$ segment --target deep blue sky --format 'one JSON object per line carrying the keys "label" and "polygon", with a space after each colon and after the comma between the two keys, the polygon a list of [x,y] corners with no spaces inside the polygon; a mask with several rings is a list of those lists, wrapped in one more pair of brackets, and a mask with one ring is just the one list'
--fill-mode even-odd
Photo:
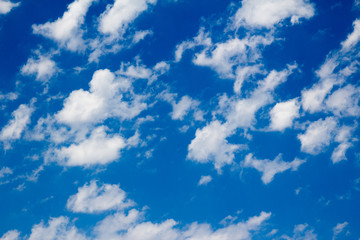
{"label": "deep blue sky", "polygon": [[[311,0],[248,0],[238,1],[216,0],[97,0],[54,1],[38,0],[23,0],[18,3],[0,0],[0,213],[0,240],[13,239],[86,239],[360,239],[360,184],[359,119],[360,113],[359,58],[360,40],[359,1]],[[110,236],[111,228],[98,229],[103,220],[121,214],[128,216],[135,210],[144,215],[125,227],[113,221],[118,230]],[[196,221],[198,229],[210,225],[211,229],[190,234],[189,230]],[[240,92],[233,91],[241,76],[240,71],[246,72]],[[269,215],[253,226],[246,220],[259,216]],[[144,223],[156,233],[142,235]],[[134,36],[142,31],[148,34],[136,41]],[[135,204],[127,207],[122,193]],[[89,191],[91,185],[93,191],[81,199],[81,191]],[[168,219],[176,220],[176,226],[166,226]],[[79,201],[71,205],[74,195]],[[324,74],[319,73],[321,69],[330,69]],[[334,62],[334,68],[325,68]],[[56,226],[55,220],[64,221]]]}

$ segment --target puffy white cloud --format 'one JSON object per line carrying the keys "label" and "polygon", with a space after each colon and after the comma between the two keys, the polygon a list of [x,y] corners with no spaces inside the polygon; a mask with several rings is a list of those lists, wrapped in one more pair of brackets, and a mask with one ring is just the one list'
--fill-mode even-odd
{"label": "puffy white cloud", "polygon": [[71,51],[81,51],[85,49],[85,43],[82,37],[83,33],[81,26],[84,22],[86,14],[88,10],[91,5],[95,0],[76,0],[68,5],[68,9],[63,15],[62,17],[53,22],[48,22],[44,24],[36,25],[32,26],[34,33],[42,35],[57,42],[60,46],[65,48]]}
{"label": "puffy white cloud", "polygon": [[85,235],[81,234],[75,226],[69,222],[69,219],[65,217],[59,217],[57,218],[51,218],[49,221],[47,225],[45,225],[42,221],[40,224],[34,225],[31,231],[31,235],[29,236],[28,240],[81,240],[86,240],[86,239]]}
{"label": "puffy white cloud", "polygon": [[143,12],[147,10],[149,4],[155,4],[157,0],[115,0],[114,5],[108,5],[106,11],[102,13],[99,19],[99,31],[104,34],[118,35],[117,34],[121,35],[125,32],[128,25],[132,22]]}
{"label": "puffy white cloud", "polygon": [[299,134],[298,137],[301,142],[301,151],[314,155],[316,155],[323,151],[324,148],[329,145],[331,141],[335,134],[336,129],[338,124],[336,119],[332,117],[328,117],[323,120],[321,119],[310,124],[304,134]]}
{"label": "puffy white cloud", "polygon": [[347,159],[346,156],[346,152],[349,148],[353,146],[351,143],[347,142],[342,142],[344,143],[339,144],[334,150],[331,156],[331,159],[334,164]]}
{"label": "puffy white cloud", "polygon": [[30,122],[30,117],[34,110],[35,109],[30,105],[21,104],[18,109],[15,110],[12,114],[12,118],[8,123],[7,125],[3,127],[0,133],[0,141],[8,142],[10,141],[19,139],[21,136],[26,127]]}
{"label": "puffy white cloud", "polygon": [[216,169],[217,169],[219,172],[224,165],[231,164],[234,158],[234,154],[240,147],[240,145],[231,144],[225,139],[232,134],[232,130],[230,130],[226,125],[222,124],[218,121],[214,121],[201,129],[196,130],[195,137],[191,142],[188,148],[188,153],[187,158],[201,163],[213,162]]}
{"label": "puffy white cloud", "polygon": [[105,127],[101,126],[93,130],[89,138],[84,140],[79,143],[74,143],[67,147],[63,147],[59,149],[55,149],[54,156],[54,160],[58,162],[63,165],[70,166],[81,166],[88,167],[94,165],[103,164],[107,164],[112,162],[116,160],[120,157],[120,150],[126,147],[125,140],[120,136],[115,134],[110,137],[105,131]]}
{"label": "puffy white cloud", "polygon": [[16,3],[14,3],[9,0],[0,0],[0,14],[5,14],[9,13],[12,9],[19,6],[20,4],[20,2]]}
{"label": "puffy white cloud", "polygon": [[299,112],[300,106],[297,99],[293,99],[285,102],[278,103],[274,106],[270,112],[271,120],[270,129],[279,131],[283,131],[283,130],[292,126],[293,125],[293,121],[294,119],[300,117]]}
{"label": "puffy white cloud", "polygon": [[188,147],[188,153],[187,158],[201,163],[213,162],[215,167],[219,172],[224,165],[232,164],[234,157],[234,153],[243,146],[228,143],[227,138],[231,136],[240,128],[246,129],[251,127],[255,122],[255,114],[260,108],[269,104],[273,101],[273,91],[278,85],[286,81],[288,77],[296,66],[292,65],[281,71],[272,71],[262,80],[258,82],[257,87],[251,94],[249,98],[240,99],[236,96],[232,98],[228,98],[225,94],[220,99],[218,109],[212,114],[220,114],[226,119],[225,123],[215,120],[201,129],[197,129],[195,137]]}
{"label": "puffy white cloud", "polygon": [[39,55],[38,58],[30,58],[28,59],[26,64],[21,68],[21,73],[24,75],[34,75],[36,76],[36,80],[39,81],[45,82],[52,78],[52,77],[55,73],[59,71],[59,70],[56,65],[56,63],[52,60],[50,56]]}
{"label": "puffy white cloud", "polygon": [[0,170],[0,178],[2,178],[8,175],[11,175],[13,172],[10,168],[6,167],[2,167]]}
{"label": "puffy white cloud", "polygon": [[272,161],[267,159],[261,160],[259,160],[253,157],[253,154],[249,154],[245,157],[244,166],[245,167],[250,167],[254,168],[260,172],[262,173],[262,175],[261,179],[265,185],[271,182],[276,174],[281,173],[288,170],[296,171],[300,165],[306,162],[305,160],[301,160],[296,158],[292,161],[291,162],[287,162],[283,161],[281,155],[279,155]]}
{"label": "puffy white cloud", "polygon": [[333,229],[333,238],[331,239],[335,240],[339,234],[343,232],[344,229],[348,226],[348,222],[344,222],[342,223],[338,223]]}
{"label": "puffy white cloud", "polygon": [[16,230],[12,230],[10,231],[9,231],[3,235],[0,239],[1,240],[19,240],[20,238],[20,233]]}
{"label": "puffy white cloud", "polygon": [[184,116],[186,116],[191,109],[196,109],[200,103],[198,101],[194,100],[187,96],[183,96],[179,102],[177,103],[173,103],[173,110],[171,113],[171,118],[174,120],[183,120]]}
{"label": "puffy white cloud", "polygon": [[359,116],[360,114],[360,108],[359,104],[360,96],[360,88],[356,88],[352,85],[349,84],[344,87],[339,89],[335,91],[327,98],[326,103],[326,107],[335,114],[341,116]]}
{"label": "puffy white cloud", "polygon": [[209,175],[205,176],[201,176],[201,177],[198,183],[199,186],[204,185],[206,185],[212,181],[212,177]]}
{"label": "puffy white cloud", "polygon": [[[94,74],[92,79],[89,84],[90,86],[90,91],[79,90],[73,91],[64,102],[64,107],[55,116],[59,123],[63,123],[76,128],[81,127],[85,124],[92,124],[100,122],[110,117],[118,117],[122,119],[131,119],[136,116],[148,106],[144,102],[144,96],[133,94],[131,90],[132,86],[131,80],[123,77],[116,77],[114,73],[110,72],[107,68],[103,70],[97,70]],[[129,93],[131,96],[129,102],[123,100],[122,93]]]}
{"label": "puffy white cloud", "polygon": [[261,51],[259,49],[264,46],[271,44],[273,41],[272,35],[267,35],[263,36],[259,35],[253,36],[248,36],[243,39],[233,38],[226,41],[210,45],[205,47],[205,49],[200,52],[195,54],[193,61],[194,64],[200,66],[206,66],[211,68],[218,73],[221,77],[228,78],[235,78],[234,70],[233,67],[242,63],[247,64],[251,62],[255,62],[261,55]]}
{"label": "puffy white cloud", "polygon": [[121,189],[120,189],[119,185],[103,184],[99,186],[96,181],[91,181],[90,184],[86,184],[78,189],[78,192],[74,195],[70,196],[67,202],[67,209],[73,212],[90,213],[96,213],[105,211],[110,210],[123,210],[135,204],[132,201],[127,199],[126,193]]}
{"label": "puffy white cloud", "polygon": [[234,25],[237,27],[244,26],[258,28],[270,28],[286,19],[290,18],[291,23],[294,24],[298,23],[301,18],[310,19],[314,15],[315,11],[314,6],[307,0],[243,0],[241,6],[236,13],[234,20]]}
{"label": "puffy white cloud", "polygon": [[224,240],[244,240],[252,238],[252,231],[258,230],[265,221],[270,218],[271,213],[261,212],[260,216],[255,216],[250,218],[246,221],[235,224],[231,224],[226,227],[215,230],[212,230],[210,225],[206,224],[193,223],[183,229],[176,228],[177,223],[172,218],[156,224],[151,222],[145,222],[141,221],[142,214],[135,210],[131,210],[128,215],[121,213],[117,213],[106,218],[96,226],[95,231],[96,235],[96,239],[107,239],[111,240],[115,239],[128,240],[156,240],[160,239],[169,240],[201,240],[205,239],[210,240],[215,240],[219,239]]}

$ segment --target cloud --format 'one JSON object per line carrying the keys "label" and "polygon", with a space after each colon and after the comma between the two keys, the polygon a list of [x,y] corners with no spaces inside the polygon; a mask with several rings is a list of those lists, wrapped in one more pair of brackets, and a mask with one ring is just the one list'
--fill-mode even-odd
{"label": "cloud", "polygon": [[10,231],[9,231],[3,235],[0,239],[1,240],[19,240],[20,238],[20,233],[16,230],[12,230]]}
{"label": "cloud", "polygon": [[108,135],[105,131],[105,126],[100,126],[92,131],[90,137],[84,140],[79,143],[74,143],[67,147],[63,147],[59,149],[55,149],[54,156],[54,160],[58,162],[62,165],[69,166],[80,166],[89,167],[93,165],[103,164],[107,164],[112,162],[116,160],[120,157],[120,150],[126,147],[125,141],[122,137],[116,134],[112,135]]}
{"label": "cloud", "polygon": [[0,0],[0,14],[7,14],[14,8],[19,6],[20,4],[20,2],[16,3],[14,3],[9,0]]}
{"label": "cloud", "polygon": [[147,10],[149,4],[155,4],[157,0],[115,0],[114,5],[108,5],[106,11],[102,13],[99,19],[99,25],[98,29],[102,34],[118,35],[119,33],[120,37],[127,29],[129,23],[133,22],[141,13]]}
{"label": "cloud", "polygon": [[63,15],[62,17],[53,22],[48,22],[44,24],[37,25],[33,25],[32,27],[35,34],[43,35],[45,37],[53,40],[58,43],[61,47],[65,48],[71,51],[77,52],[82,51],[86,48],[85,43],[82,37],[84,31],[80,28],[84,22],[86,14],[88,10],[91,5],[95,0],[76,0],[68,5],[68,9]]}
{"label": "cloud", "polygon": [[13,173],[13,172],[10,168],[6,167],[2,167],[0,170],[0,179],[8,175],[14,174]]}
{"label": "cloud", "polygon": [[213,162],[215,168],[216,168],[219,172],[224,165],[231,164],[234,158],[234,153],[240,149],[240,145],[231,144],[225,139],[231,135],[232,135],[232,131],[228,129],[226,125],[222,124],[218,121],[214,121],[201,129],[197,129],[195,134],[195,138],[193,139],[188,147],[188,153],[187,157],[188,159],[202,163]]}
{"label": "cloud", "polygon": [[201,177],[198,183],[199,186],[204,185],[206,185],[212,181],[212,177],[209,175],[207,176],[201,176]]}
{"label": "cloud", "polygon": [[346,156],[346,152],[349,148],[353,146],[352,144],[348,142],[344,142],[344,143],[339,144],[334,150],[331,156],[331,159],[334,164],[347,159]]}
{"label": "cloud", "polygon": [[24,104],[21,104],[12,114],[12,119],[1,129],[0,136],[0,141],[7,143],[7,142],[15,140],[20,139],[21,136],[26,127],[30,122],[30,118],[34,110],[32,106],[32,104],[28,105]]}
{"label": "cloud", "polygon": [[70,196],[67,202],[67,209],[73,212],[80,213],[97,213],[110,210],[122,210],[134,205],[132,201],[127,199],[126,193],[117,185],[106,184],[98,185],[96,181],[91,181],[90,184],[86,184],[78,189],[78,192],[74,195]]}
{"label": "cloud", "polygon": [[285,102],[278,103],[274,106],[270,112],[271,119],[270,128],[270,129],[278,131],[282,131],[292,126],[293,125],[293,121],[294,119],[299,117],[299,111],[300,107],[297,99],[293,99]]}
{"label": "cloud", "polygon": [[[110,72],[107,68],[103,70],[97,70],[93,75],[93,77],[89,84],[90,88],[90,91],[79,90],[73,91],[65,101],[63,109],[58,112],[55,117],[59,123],[63,123],[75,128],[81,127],[85,124],[93,124],[98,123],[110,117],[118,117],[122,119],[132,119],[145,109],[148,108],[146,104],[143,96],[134,94],[131,89],[132,87],[132,83],[130,79],[121,77],[116,77],[114,73]],[[131,95],[128,102],[123,100],[123,94],[127,93]]]}
{"label": "cloud", "polygon": [[30,236],[29,236],[28,240],[51,240],[55,239],[78,240],[86,240],[86,236],[79,232],[77,228],[70,223],[68,218],[64,217],[60,216],[62,217],[55,218],[51,218],[49,221],[47,225],[46,225],[42,222],[39,224],[35,225],[32,227]]}
{"label": "cloud", "polygon": [[336,119],[333,117],[327,117],[325,120],[321,119],[310,124],[304,134],[298,134],[298,138],[301,142],[301,151],[314,155],[316,155],[323,151],[325,147],[329,145],[336,132],[335,132],[338,124]]}
{"label": "cloud", "polygon": [[343,232],[344,229],[348,226],[348,222],[344,222],[342,223],[338,223],[333,229],[333,238],[331,239],[335,240],[339,234]]}
{"label": "cloud", "polygon": [[315,234],[313,229],[308,226],[308,224],[300,224],[295,226],[293,232],[293,236],[291,237],[284,235],[281,236],[281,239],[292,240],[317,240],[317,235]]}
{"label": "cloud", "polygon": [[342,51],[348,51],[358,43],[360,39],[360,20],[358,19],[356,19],[353,23],[353,25],[354,29],[352,33],[348,35],[346,40],[341,43],[342,47]]}
{"label": "cloud", "polygon": [[307,0],[242,0],[242,6],[237,11],[234,18],[234,23],[235,27],[245,26],[255,28],[272,28],[273,26],[278,24],[286,19],[290,18],[291,23],[294,24],[298,23],[301,18],[309,19],[314,16],[315,10],[314,5]]}
{"label": "cloud", "polygon": [[346,86],[335,91],[328,97],[325,103],[328,110],[339,116],[360,116],[360,108],[359,104],[360,96],[360,88],[357,88],[350,84],[346,85]]}
{"label": "cloud", "polygon": [[183,120],[184,116],[186,116],[190,110],[196,110],[200,103],[196,100],[194,100],[188,96],[183,96],[179,102],[177,103],[173,102],[172,104],[173,106],[173,110],[170,115],[173,120]]}
{"label": "cloud", "polygon": [[30,75],[35,75],[37,81],[46,82],[50,79],[51,79],[53,75],[59,71],[57,67],[55,62],[51,59],[51,56],[47,56],[41,55],[39,54],[37,58],[33,58],[33,57],[28,59],[26,64],[21,68],[21,72],[23,75],[27,75],[32,76]]}
{"label": "cloud", "polygon": [[305,160],[301,160],[297,158],[290,162],[286,162],[281,159],[281,155],[279,155],[272,161],[267,159],[263,160],[259,160],[253,157],[253,154],[249,154],[245,157],[244,166],[245,167],[250,167],[254,168],[260,172],[262,173],[262,175],[261,179],[265,185],[271,182],[276,174],[281,173],[288,170],[296,171],[300,165],[306,162]]}
{"label": "cloud", "polygon": [[260,108],[269,104],[273,101],[273,92],[278,85],[285,82],[288,77],[297,66],[295,65],[289,65],[287,68],[281,71],[272,71],[262,80],[258,81],[257,86],[253,91],[248,98],[239,98],[239,96],[234,96],[230,98],[224,95],[219,99],[218,109],[212,113],[215,115],[221,115],[225,120],[224,124],[218,120],[214,120],[201,129],[197,129],[195,136],[188,147],[188,153],[187,158],[201,163],[213,162],[215,167],[219,172],[223,166],[233,163],[234,153],[245,146],[241,145],[237,145],[228,143],[227,138],[235,134],[237,129],[246,129],[251,127],[255,122],[255,117],[256,113]]}

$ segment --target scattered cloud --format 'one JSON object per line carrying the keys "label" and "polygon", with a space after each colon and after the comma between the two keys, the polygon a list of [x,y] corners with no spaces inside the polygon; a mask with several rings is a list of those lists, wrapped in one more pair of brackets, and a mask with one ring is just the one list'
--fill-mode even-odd
{"label": "scattered cloud", "polygon": [[0,14],[7,14],[14,8],[19,6],[20,4],[20,2],[14,3],[9,0],[0,0]]}
{"label": "scattered cloud", "polygon": [[199,186],[204,185],[206,185],[212,181],[212,177],[209,175],[205,176],[201,176],[201,177],[198,183]]}

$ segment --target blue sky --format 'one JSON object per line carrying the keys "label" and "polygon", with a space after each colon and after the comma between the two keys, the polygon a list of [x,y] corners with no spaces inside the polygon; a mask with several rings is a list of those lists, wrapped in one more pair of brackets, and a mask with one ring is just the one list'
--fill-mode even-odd
{"label": "blue sky", "polygon": [[18,1],[0,0],[0,194],[0,240],[28,239],[33,240],[93,240],[98,239],[163,240],[317,239],[360,239],[360,159],[359,144],[360,88],[359,83],[360,1],[311,0],[96,0]]}

